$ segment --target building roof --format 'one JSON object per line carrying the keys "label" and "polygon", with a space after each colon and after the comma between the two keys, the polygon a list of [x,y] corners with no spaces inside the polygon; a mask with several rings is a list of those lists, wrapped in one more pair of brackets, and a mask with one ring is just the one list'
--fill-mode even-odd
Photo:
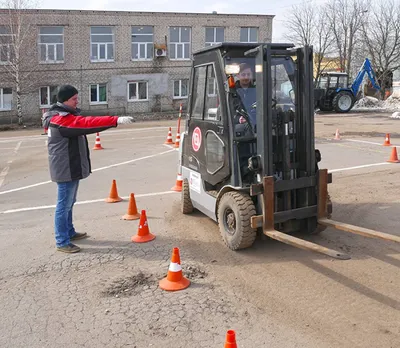
{"label": "building roof", "polygon": [[[70,10],[58,9],[25,9],[21,11],[29,13],[50,14],[71,14],[75,15],[84,14],[92,14],[96,15],[100,14],[125,15],[143,15],[147,16],[152,15],[157,16],[169,16],[173,15],[184,16],[200,16],[233,17],[243,17],[264,18],[268,18],[273,19],[276,15],[258,14],[252,14],[230,13],[205,12],[156,12],[136,11],[132,11],[94,10],[82,10],[74,9]],[[0,13],[8,13],[10,9],[6,9],[2,8],[4,9],[0,9]]]}

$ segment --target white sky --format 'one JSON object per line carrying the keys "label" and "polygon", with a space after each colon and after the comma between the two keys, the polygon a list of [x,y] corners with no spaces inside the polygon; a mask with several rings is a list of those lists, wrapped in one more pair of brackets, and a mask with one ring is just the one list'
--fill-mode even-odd
{"label": "white sky", "polygon": [[[287,14],[293,4],[301,4],[302,0],[272,0],[268,1],[262,0],[205,0],[201,1],[195,0],[115,0],[89,0],[85,1],[77,0],[38,0],[38,8],[51,9],[90,10],[110,10],[133,11],[175,12],[191,12],[210,13],[213,11],[220,13],[235,13],[260,14],[275,15],[273,22],[273,42],[284,41],[283,34],[285,30],[284,21]],[[313,0],[320,3],[326,0]]]}

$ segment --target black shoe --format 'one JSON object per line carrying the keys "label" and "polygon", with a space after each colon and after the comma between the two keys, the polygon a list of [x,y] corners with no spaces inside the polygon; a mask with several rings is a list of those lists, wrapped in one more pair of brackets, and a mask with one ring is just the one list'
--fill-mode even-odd
{"label": "black shoe", "polygon": [[80,251],[81,249],[81,248],[71,243],[69,244],[61,247],[57,247],[57,250],[62,252],[69,253],[76,253]]}
{"label": "black shoe", "polygon": [[73,240],[77,240],[82,239],[87,237],[87,233],[81,233],[77,232],[74,236],[70,238],[71,242]]}

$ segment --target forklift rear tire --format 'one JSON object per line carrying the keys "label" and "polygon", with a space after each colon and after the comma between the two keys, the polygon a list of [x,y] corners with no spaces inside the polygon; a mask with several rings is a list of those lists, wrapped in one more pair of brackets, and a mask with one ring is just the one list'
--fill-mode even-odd
{"label": "forklift rear tire", "polygon": [[181,210],[183,214],[189,214],[193,212],[193,207],[192,202],[190,197],[190,193],[189,184],[187,179],[184,179],[182,182],[181,201]]}
{"label": "forklift rear tire", "polygon": [[232,250],[244,249],[249,247],[253,244],[257,234],[257,229],[253,229],[251,226],[251,217],[256,215],[256,211],[255,206],[250,196],[247,194],[232,191],[224,194],[221,199],[218,206],[218,222],[221,236],[225,244]]}

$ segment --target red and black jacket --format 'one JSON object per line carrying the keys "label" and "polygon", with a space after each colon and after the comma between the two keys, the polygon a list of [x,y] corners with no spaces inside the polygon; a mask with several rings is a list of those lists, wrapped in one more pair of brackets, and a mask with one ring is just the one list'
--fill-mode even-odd
{"label": "red and black jacket", "polygon": [[117,116],[83,116],[79,115],[79,109],[74,110],[61,103],[56,103],[42,116],[43,126],[47,130],[48,136],[48,145],[49,167],[51,180],[55,182],[65,182],[83,179],[89,176],[91,172],[91,164],[88,143],[86,135],[103,131],[112,127],[117,127]]}

